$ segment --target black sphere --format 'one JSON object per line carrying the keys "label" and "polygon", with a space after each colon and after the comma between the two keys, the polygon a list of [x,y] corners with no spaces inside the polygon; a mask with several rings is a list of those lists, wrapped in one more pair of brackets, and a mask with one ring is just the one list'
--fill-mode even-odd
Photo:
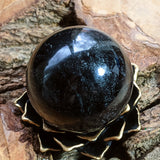
{"label": "black sphere", "polygon": [[28,65],[27,77],[28,93],[31,103],[39,115],[46,120],[49,124],[64,130],[83,133],[92,132],[102,128],[104,125],[118,116],[128,102],[132,89],[132,81],[133,81],[131,65],[128,59],[124,54],[117,43],[114,41],[107,35],[102,32],[83,26],[78,26],[76,27],[70,27],[57,32],[50,36],[39,45],[33,54]]}

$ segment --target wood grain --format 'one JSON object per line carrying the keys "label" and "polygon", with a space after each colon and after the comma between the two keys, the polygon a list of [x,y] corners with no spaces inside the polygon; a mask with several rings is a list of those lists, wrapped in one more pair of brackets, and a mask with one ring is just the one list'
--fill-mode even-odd
{"label": "wood grain", "polygon": [[[97,28],[104,31],[118,41],[129,57],[131,61],[139,65],[140,69],[137,82],[142,92],[142,96],[138,104],[141,114],[142,131],[130,135],[114,145],[114,149],[107,154],[104,159],[138,160],[136,159],[157,160],[160,156],[159,152],[160,136],[160,121],[159,117],[160,91],[160,20],[160,5],[158,0],[147,1],[147,0],[136,1],[126,0],[122,1],[118,0],[113,1],[111,0],[71,0],[40,0],[32,5],[30,0],[13,0],[7,1],[1,0],[0,6],[1,10],[0,15],[0,22],[2,25],[0,29],[0,115],[0,160],[28,160],[33,159],[37,160],[41,159],[52,160],[51,154],[40,154],[35,132],[32,128],[21,123],[20,114],[13,103],[15,99],[21,95],[26,89],[25,75],[27,63],[32,52],[40,41],[49,34],[65,26],[71,25],[82,24]],[[84,157],[81,157],[76,150],[67,153],[63,153],[61,156],[54,154],[53,158],[57,160],[73,159],[76,160],[84,160]],[[23,11],[24,7],[27,10]]]}
{"label": "wood grain", "polygon": [[6,22],[12,19],[13,18],[17,18],[15,17],[19,15],[18,14],[22,13],[22,12],[33,4],[37,2],[39,0],[1,0],[0,3],[0,25],[1,25]]}
{"label": "wood grain", "polygon": [[147,0],[137,1],[127,0],[123,1],[117,0],[114,2],[111,0],[98,0],[100,1],[94,0],[93,1],[87,0],[75,0],[75,9],[77,17],[87,25],[95,27],[102,30],[111,36],[119,42],[124,50],[128,55],[133,63],[136,63],[140,68],[142,70],[146,69],[149,65],[160,64],[160,26],[160,21],[157,20],[160,18],[160,3],[158,0],[148,1]]}

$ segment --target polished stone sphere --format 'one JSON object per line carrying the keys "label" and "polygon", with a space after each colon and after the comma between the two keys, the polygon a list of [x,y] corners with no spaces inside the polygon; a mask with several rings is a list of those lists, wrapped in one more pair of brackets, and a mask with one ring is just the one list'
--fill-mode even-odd
{"label": "polished stone sphere", "polygon": [[73,132],[82,133],[94,132],[100,129],[109,122],[118,117],[123,110],[129,99],[132,91],[133,76],[130,62],[117,43],[106,34],[97,30],[83,26],[77,26],[75,27],[69,27],[54,33],[45,39],[35,50],[29,62],[27,72],[27,88],[30,101],[37,113],[49,124],[60,129]]}

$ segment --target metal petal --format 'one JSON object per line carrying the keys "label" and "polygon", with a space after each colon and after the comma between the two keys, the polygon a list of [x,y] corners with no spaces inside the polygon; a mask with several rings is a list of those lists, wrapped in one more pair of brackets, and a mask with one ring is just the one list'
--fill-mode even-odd
{"label": "metal petal", "polygon": [[27,91],[25,91],[19,98],[14,101],[16,102],[14,102],[17,107],[19,108],[22,113],[24,113],[25,108],[25,104],[29,98],[28,99]]}
{"label": "metal petal", "polygon": [[58,130],[58,129],[52,126],[51,126],[44,121],[46,120],[43,120],[43,126],[42,127],[44,131],[54,133],[65,133],[65,131]]}
{"label": "metal petal", "polygon": [[124,130],[126,123],[124,119],[119,119],[117,120],[108,126],[103,133],[103,136],[102,134],[104,141],[107,141],[116,140],[116,141],[121,139],[123,135]]}
{"label": "metal petal", "polygon": [[59,145],[53,140],[53,135],[51,133],[43,132],[39,132],[38,137],[38,138],[40,145],[40,150],[41,152],[54,151],[61,151],[61,149]]}
{"label": "metal petal", "polygon": [[100,159],[102,158],[107,151],[111,145],[111,143],[113,142],[109,141],[106,142],[101,139],[100,141],[90,142],[80,149],[81,154],[82,154],[88,157],[99,160]]}
{"label": "metal petal", "polygon": [[104,130],[106,128],[103,128],[103,129],[97,132],[91,133],[84,135],[78,135],[77,137],[85,140],[92,141],[96,141],[101,134]]}
{"label": "metal petal", "polygon": [[141,96],[141,92],[137,84],[136,83],[137,78],[138,74],[138,71],[139,69],[137,65],[132,63],[133,73],[134,73],[133,78],[133,86],[134,84],[133,88],[132,95],[129,102],[129,105],[132,106],[136,105]]}
{"label": "metal petal", "polygon": [[140,114],[138,109],[137,108],[136,106],[135,108],[134,108],[128,113],[127,114],[125,117],[126,124],[124,132],[125,133],[135,132],[140,130],[141,128],[140,122],[140,118],[139,114]]}
{"label": "metal petal", "polygon": [[132,64],[133,74],[133,81],[136,82],[138,75],[139,68],[136,64],[132,63],[131,66]]}
{"label": "metal petal", "polygon": [[56,134],[58,135],[54,136],[54,140],[58,143],[56,144],[59,144],[64,151],[70,151],[76,148],[78,148],[84,146],[84,143],[86,143],[86,141],[82,139],[80,139],[73,134],[71,133],[72,134],[68,133],[66,133],[62,135]]}
{"label": "metal petal", "polygon": [[127,104],[124,110],[121,114],[121,116],[130,111],[130,106],[131,105]]}
{"label": "metal petal", "polygon": [[25,107],[24,112],[22,116],[22,120],[38,127],[40,127],[42,124],[42,119],[41,118],[36,112],[33,108],[29,100],[25,103]]}
{"label": "metal petal", "polygon": [[130,99],[128,103],[130,106],[131,107],[136,105],[141,96],[141,93],[139,88],[137,84],[134,82],[134,84],[132,94]]}

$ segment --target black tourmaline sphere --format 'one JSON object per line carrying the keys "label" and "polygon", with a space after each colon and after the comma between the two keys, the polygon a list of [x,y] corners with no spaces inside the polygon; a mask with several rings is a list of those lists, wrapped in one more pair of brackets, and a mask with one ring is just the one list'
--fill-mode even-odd
{"label": "black tourmaline sphere", "polygon": [[46,122],[55,127],[68,131],[86,133],[95,131],[103,127],[105,124],[114,119],[120,114],[129,100],[132,89],[132,80],[133,82],[131,65],[128,59],[122,52],[118,44],[108,36],[102,32],[86,27],[79,26],[75,27],[69,27],[53,34],[40,44],[31,57],[28,67],[27,76],[28,94],[32,105],[37,112]]}

